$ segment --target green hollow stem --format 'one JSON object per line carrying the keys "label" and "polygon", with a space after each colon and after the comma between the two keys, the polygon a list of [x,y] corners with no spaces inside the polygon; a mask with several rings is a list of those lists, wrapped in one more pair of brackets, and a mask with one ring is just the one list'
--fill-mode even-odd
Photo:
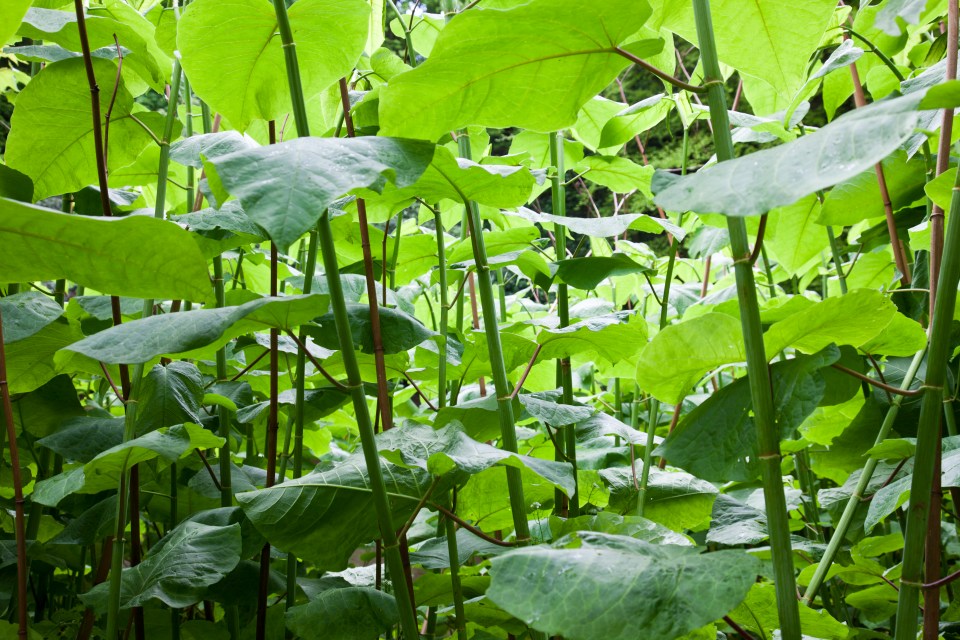
{"label": "green hollow stem", "polygon": [[[798,640],[802,637],[789,527],[789,520],[782,479],[779,428],[775,421],[771,382],[760,320],[755,279],[750,261],[751,254],[744,219],[728,215],[727,221],[735,267],[735,274],[755,424],[758,432],[759,456],[768,523],[778,611],[782,640]],[[731,160],[734,154],[723,79],[719,66],[709,0],[693,0],[695,19],[708,97],[716,153],[719,161]]]}
{"label": "green hollow stem", "polygon": [[[843,270],[843,263],[838,241],[831,226],[827,226],[826,228],[836,272],[838,277],[839,285],[842,294],[847,294],[847,286],[846,275]],[[824,295],[827,293],[824,290]]]}
{"label": "green hollow stem", "polygon": [[[554,215],[566,217],[566,198],[564,182],[566,173],[564,163],[562,132],[555,132],[550,135],[549,143],[551,163],[555,168],[555,172],[551,179],[551,196]],[[562,403],[573,404],[573,389],[571,363],[569,356],[558,360],[562,393]],[[576,444],[576,424],[571,424],[564,427],[564,458],[573,466],[575,479],[577,471]],[[570,325],[568,287],[566,283],[559,283],[557,297],[560,329]],[[566,259],[566,226],[556,223],[555,228],[556,248],[556,259],[560,261]],[[579,513],[579,496],[577,491],[568,498],[568,517],[577,517]]]}
{"label": "green hollow stem", "polygon": [[[857,485],[848,501],[840,518],[834,528],[834,532],[816,570],[805,591],[802,600],[805,605],[810,606],[823,583],[840,548],[857,510],[861,505],[871,479],[878,463],[878,459],[870,458],[865,464]],[[881,443],[888,435],[895,421],[905,396],[895,394],[875,440],[875,444]],[[909,389],[921,365],[926,349],[924,348],[915,355],[900,386],[902,390]]]}
{"label": "green hollow stem", "polygon": [[[399,543],[393,523],[374,433],[355,350],[337,263],[332,230],[330,226],[329,212],[324,212],[318,224],[318,244],[323,256],[323,261],[341,354],[354,407],[359,432],[383,544],[383,551],[388,569],[398,585],[394,592],[399,611],[401,629],[406,640],[418,639],[417,619],[408,590],[403,583],[404,572]],[[309,136],[309,128],[295,45],[284,0],[273,0],[284,56],[297,134],[303,137]]]}
{"label": "green hollow stem", "polygon": [[16,595],[18,620],[18,639],[25,640],[28,636],[28,567],[25,524],[23,487],[13,411],[7,375],[5,347],[3,337],[2,314],[0,314],[0,398],[7,437],[9,441],[9,450],[15,509],[14,525],[17,563]]}
{"label": "green hollow stem", "polygon": [[[123,469],[120,474],[118,485],[119,496],[116,514],[116,527],[112,551],[107,610],[107,630],[106,637],[112,640],[118,637],[120,612],[120,592],[122,576],[124,549],[124,535],[128,519],[127,504],[130,492],[139,491],[139,487],[130,487],[129,470]],[[170,144],[176,119],[182,74],[179,59],[174,59],[170,88],[170,95],[160,148],[156,202],[153,216],[163,219],[165,212],[167,181],[169,165]],[[143,362],[134,367],[130,382],[130,392],[126,400],[123,442],[127,442],[135,437],[139,391],[144,369]],[[151,317],[155,300],[147,299],[143,301],[142,318]],[[139,517],[139,514],[128,514],[133,517]]]}
{"label": "green hollow stem", "polygon": [[388,570],[395,583],[394,593],[400,614],[400,625],[406,640],[413,640],[419,637],[415,613],[404,579],[404,567],[399,546],[399,542],[393,522],[383,474],[359,367],[357,360],[337,263],[332,230],[330,226],[329,213],[325,212],[321,217],[318,227],[320,247],[329,290],[331,310],[334,316],[347,383],[352,399],[376,512],[383,543],[382,547]]}
{"label": "green hollow stem", "polygon": [[[650,401],[646,434],[647,438],[645,448],[637,501],[636,513],[640,516],[644,515],[649,482],[649,476],[652,463],[653,439],[654,439],[659,417],[659,401],[651,396]],[[632,425],[636,430],[638,423],[640,403],[635,401],[631,417]]]}
{"label": "green hollow stem", "polygon": [[931,501],[931,492],[941,430],[941,419],[948,360],[952,351],[950,345],[951,326],[956,304],[957,286],[960,275],[960,171],[958,171],[952,196],[937,288],[937,294],[931,323],[926,373],[917,434],[917,446],[911,490],[910,506],[907,512],[901,583],[898,601],[895,640],[915,640],[918,624],[919,598],[922,590],[924,546]]}
{"label": "green hollow stem", "polygon": [[[501,434],[501,447],[508,452],[518,453],[518,446],[510,385],[508,380],[499,330],[490,268],[487,257],[478,205],[464,194],[455,183],[441,172],[443,176],[457,192],[467,211],[467,220],[477,274],[477,288],[479,293],[492,377],[496,393]],[[520,470],[514,467],[506,467],[509,502],[518,544],[525,545],[530,543],[529,525],[526,514],[526,506]]]}
{"label": "green hollow stem", "polygon": [[[510,386],[508,381],[499,331],[492,283],[482,231],[478,205],[461,194],[469,212],[468,219],[474,257],[476,265],[478,286],[491,367],[491,374],[496,392],[501,433],[501,445],[504,450],[514,453],[518,453],[518,443],[516,433]],[[520,470],[514,467],[506,467],[509,500],[518,543],[525,545],[530,543],[530,536],[526,510],[526,503]]]}

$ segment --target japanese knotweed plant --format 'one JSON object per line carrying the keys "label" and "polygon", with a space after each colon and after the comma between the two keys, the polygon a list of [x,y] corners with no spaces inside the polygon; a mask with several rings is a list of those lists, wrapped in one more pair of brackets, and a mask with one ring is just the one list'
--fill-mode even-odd
{"label": "japanese knotweed plant", "polygon": [[957,104],[957,1],[808,2],[487,0],[469,3],[362,0],[35,0],[11,0],[0,5],[0,131],[0,383],[5,555],[2,624],[19,637],[442,638],[885,638],[948,637],[955,631],[960,448],[955,318],[960,261],[952,123]]}

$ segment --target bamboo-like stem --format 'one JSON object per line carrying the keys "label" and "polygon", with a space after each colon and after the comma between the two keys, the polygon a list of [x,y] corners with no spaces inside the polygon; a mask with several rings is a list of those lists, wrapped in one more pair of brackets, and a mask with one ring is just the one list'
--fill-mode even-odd
{"label": "bamboo-like stem", "polygon": [[361,444],[368,473],[383,544],[383,551],[388,569],[395,583],[394,593],[398,606],[402,631],[407,639],[412,640],[418,637],[416,618],[409,591],[404,583],[403,561],[400,554],[399,543],[392,519],[384,478],[355,351],[339,274],[332,232],[329,220],[329,213],[325,212],[321,217],[318,228],[321,252],[329,290],[331,309],[333,313],[344,365],[361,439]]}
{"label": "bamboo-like stem", "polygon": [[925,536],[930,510],[930,495],[938,447],[947,363],[950,353],[950,331],[956,302],[957,286],[960,275],[960,185],[960,171],[958,173],[951,201],[950,221],[947,227],[941,266],[937,287],[940,293],[936,298],[930,328],[929,353],[918,427],[917,446],[911,490],[910,508],[907,512],[902,574],[898,604],[895,640],[916,640],[918,603],[922,578]]}
{"label": "bamboo-like stem", "polygon": [[942,523],[940,513],[943,500],[941,481],[942,440],[938,439],[933,471],[930,495],[930,512],[925,542],[925,564],[924,579],[925,585],[922,592],[924,601],[922,631],[923,640],[938,640],[940,619],[940,591],[938,586],[930,587],[929,583],[935,584],[941,576],[941,541]]}
{"label": "bamboo-like stem", "polygon": [[[775,419],[771,380],[764,345],[753,268],[748,262],[750,251],[745,224],[742,218],[728,216],[727,221],[735,267],[735,274],[755,424],[758,432],[759,454],[773,563],[779,620],[783,640],[801,640],[801,631],[787,510],[781,471],[780,434]],[[719,161],[731,160],[734,154],[723,81],[717,56],[709,0],[693,0],[696,24],[708,96],[716,152]]]}
{"label": "bamboo-like stem", "polygon": [[[467,211],[467,220],[478,277],[478,286],[491,369],[491,376],[494,383],[498,407],[498,416],[501,429],[501,448],[513,453],[518,453],[518,446],[510,387],[507,375],[498,325],[493,289],[484,241],[478,206],[461,191],[455,182],[439,171],[457,192]],[[530,544],[530,537],[522,480],[519,468],[506,467],[508,491],[516,537],[521,545]]]}
{"label": "bamboo-like stem", "polygon": [[[328,212],[323,212],[318,225],[318,238],[323,257],[331,304],[343,362],[353,403],[364,456],[383,543],[383,550],[388,568],[395,581],[403,579],[403,563],[389,505],[384,478],[355,351],[342,288]],[[285,56],[285,62],[296,127],[300,136],[309,136],[309,128],[295,45],[284,0],[273,0],[277,21]],[[418,636],[416,617],[408,589],[399,584],[394,590],[399,612],[401,629],[406,640],[415,640]]]}
{"label": "bamboo-like stem", "polygon": [[[555,132],[550,135],[549,143],[551,162],[555,170],[551,180],[551,195],[553,214],[564,218],[566,214],[565,173],[562,132]],[[562,393],[562,403],[573,404],[573,389],[571,363],[569,356],[558,360]],[[573,467],[575,479],[577,470],[576,443],[576,424],[571,424],[564,427],[564,442],[562,454]],[[565,282],[558,285],[557,301],[560,329],[569,326],[569,305],[568,286]],[[564,260],[566,256],[566,227],[561,224],[555,224],[555,248],[557,261]],[[568,500],[568,517],[577,517],[579,513],[579,495],[576,491]]]}
{"label": "bamboo-like stem", "polygon": [[[930,216],[930,251],[929,255],[930,315],[933,316],[939,273],[942,261],[944,224],[944,210],[934,202]],[[955,80],[957,76],[958,56],[958,22],[960,22],[960,8],[957,0],[948,0],[947,32],[946,81]],[[943,111],[935,173],[939,175],[949,168],[954,113],[954,109],[950,108]]]}
{"label": "bamboo-like stem", "polygon": [[[829,242],[836,272],[838,277],[839,286],[842,294],[847,294],[847,288],[846,275],[843,270],[843,263],[839,245],[832,226],[827,226],[826,228]],[[826,298],[826,290],[822,293]]]}
{"label": "bamboo-like stem", "polygon": [[[119,632],[120,598],[124,548],[124,537],[128,516],[128,506],[129,494],[140,491],[138,486],[131,486],[130,477],[139,475],[126,470],[121,470],[118,491],[119,495],[116,516],[116,527],[112,552],[107,610],[107,638],[114,640]],[[154,215],[158,218],[164,218],[167,175],[168,175],[170,143],[177,113],[177,105],[182,75],[179,59],[174,60],[167,112],[163,134],[158,172],[157,192]],[[139,363],[134,368],[130,381],[129,392],[125,393],[125,419],[123,443],[135,437],[139,393],[145,364]],[[153,314],[154,300],[147,299],[143,301],[142,317],[147,318]],[[129,513],[131,517],[139,518],[139,513]],[[133,505],[138,504],[139,500],[132,500]]]}
{"label": "bamboo-like stem", "polygon": [[[641,471],[641,476],[638,488],[638,495],[636,513],[640,516],[644,516],[649,480],[649,476],[653,458],[652,453],[654,447],[653,442],[659,418],[659,401],[650,396],[646,435],[647,439],[644,451],[643,465]],[[639,416],[639,403],[635,401],[631,417],[633,428],[637,427]],[[635,477],[636,472],[634,467],[632,471]],[[633,446],[631,443],[631,452]]]}
{"label": "bamboo-like stem", "polygon": [[8,439],[15,507],[15,529],[17,564],[17,593],[18,637],[22,640],[28,636],[28,598],[27,580],[28,566],[26,550],[26,538],[22,481],[13,412],[7,376],[5,348],[3,334],[2,313],[0,313],[0,400],[2,400],[4,420]]}

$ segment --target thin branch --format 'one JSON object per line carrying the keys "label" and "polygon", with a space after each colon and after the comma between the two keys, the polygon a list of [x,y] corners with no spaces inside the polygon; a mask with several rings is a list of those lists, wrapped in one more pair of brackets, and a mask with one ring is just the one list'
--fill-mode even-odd
{"label": "thin branch", "polygon": [[194,450],[198,455],[202,461],[219,493],[222,489],[221,485],[205,455],[199,448],[195,448]]}
{"label": "thin branch", "polygon": [[328,381],[341,391],[345,393],[349,393],[349,388],[331,376],[320,364],[301,341],[291,331],[287,330],[286,332],[294,341],[312,363]]}
{"label": "thin branch", "polygon": [[520,546],[518,542],[513,542],[500,540],[488,535],[483,531],[460,518],[453,512],[438,504],[432,503],[429,505],[435,508],[439,511],[462,527],[486,541],[496,545],[511,548]]}
{"label": "thin branch", "polygon": [[924,389],[906,390],[901,389],[891,386],[858,372],[838,364],[833,364],[832,367],[842,372],[859,379],[885,391],[899,395],[912,397],[921,395]]}
{"label": "thin branch", "polygon": [[231,378],[231,382],[237,380],[245,374],[257,364],[261,360],[269,353],[269,350],[265,350],[250,363],[241,371]]}
{"label": "thin branch", "polygon": [[517,383],[514,390],[511,394],[510,399],[515,399],[528,376],[538,357],[542,349],[543,344],[538,344],[527,365],[523,373]]}
{"label": "thin branch", "polygon": [[123,64],[123,55],[116,34],[113,35],[118,57],[118,66],[113,89],[107,110],[105,115],[104,130],[103,137],[104,135],[104,165],[108,167],[109,141],[110,120],[118,92]]}
{"label": "thin branch", "polygon": [[762,250],[768,215],[763,213],[760,220],[757,233],[757,238],[753,249],[749,258],[749,264],[751,265],[755,264]]}
{"label": "thin branch", "polygon": [[403,373],[404,377],[408,380],[413,387],[417,393],[424,401],[432,411],[438,411],[437,407],[431,403],[428,397],[422,391],[405,370]]}
{"label": "thin branch", "polygon": [[684,82],[657,68],[631,53],[619,47],[615,47],[614,52],[618,54],[650,72],[656,76],[678,88],[688,91],[695,94],[704,94],[708,89],[704,86],[694,85]]}
{"label": "thin branch", "polygon": [[118,399],[123,403],[124,401],[124,397],[123,393],[119,390],[110,375],[108,370],[103,362],[99,362],[100,366],[105,378],[111,387]]}
{"label": "thin branch", "polygon": [[406,535],[410,528],[413,524],[418,514],[424,506],[435,489],[441,478],[441,476],[435,476],[433,481],[418,503],[411,515],[399,532],[397,537],[402,538]]}

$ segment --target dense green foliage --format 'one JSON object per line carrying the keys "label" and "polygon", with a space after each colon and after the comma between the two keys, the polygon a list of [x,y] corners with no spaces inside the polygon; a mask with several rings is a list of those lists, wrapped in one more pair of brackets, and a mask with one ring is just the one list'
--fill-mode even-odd
{"label": "dense green foliage", "polygon": [[953,156],[953,108],[959,106],[956,0],[861,1],[699,0],[478,0],[470,4],[368,0],[2,0],[0,15],[0,385],[4,425],[0,463],[0,636],[32,638],[511,638],[585,640],[758,638],[935,640],[960,634],[960,439],[954,402],[960,387],[956,298],[960,270],[960,184]]}

